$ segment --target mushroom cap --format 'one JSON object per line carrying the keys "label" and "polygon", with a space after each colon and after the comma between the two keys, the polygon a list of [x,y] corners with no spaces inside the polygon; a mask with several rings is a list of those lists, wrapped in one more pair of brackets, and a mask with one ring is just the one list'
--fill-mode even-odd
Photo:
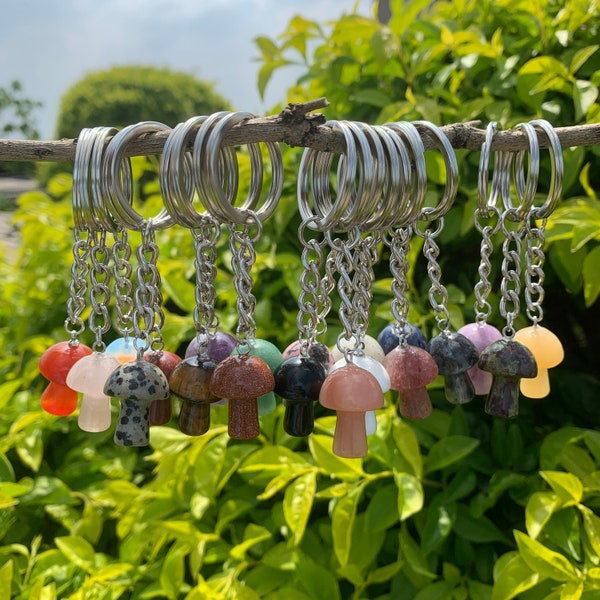
{"label": "mushroom cap", "polygon": [[379,382],[369,371],[352,364],[348,364],[328,374],[321,388],[319,396],[319,401],[322,406],[338,411],[347,412],[364,412],[379,409],[384,406],[384,397]]}
{"label": "mushroom cap", "polygon": [[[362,356],[354,356],[351,363],[368,371],[378,380],[383,393],[387,392],[391,386],[390,378],[388,373],[382,363],[369,356],[366,355]],[[333,366],[330,371],[330,373],[348,364],[344,358],[340,358]]]}
{"label": "mushroom cap", "polygon": [[212,402],[218,399],[210,390],[210,382],[216,366],[215,362],[211,360],[204,360],[196,354],[185,359],[178,364],[172,372],[169,378],[169,386],[172,393],[185,400],[204,402]]}
{"label": "mushroom cap", "polygon": [[458,330],[458,333],[463,335],[471,341],[479,352],[483,351],[488,346],[494,342],[503,338],[502,333],[494,326],[484,322],[479,323],[468,323]]}
{"label": "mushroom cap", "polygon": [[528,348],[534,356],[539,368],[550,368],[559,364],[564,358],[564,351],[561,343],[558,337],[548,329],[537,324],[532,326],[524,328],[516,332],[514,339]]}
{"label": "mushroom cap", "polygon": [[137,360],[121,364],[111,373],[104,386],[104,394],[124,400],[146,401],[165,400],[169,397],[169,389],[168,382],[164,374],[157,366],[143,360]]}
{"label": "mushroom cap", "polygon": [[179,356],[171,352],[164,350],[158,351],[149,351],[143,354],[143,358],[144,360],[153,364],[160,368],[161,370],[168,379],[175,368],[182,360]]}
{"label": "mushroom cap", "polygon": [[275,383],[273,375],[267,363],[257,356],[250,354],[229,356],[217,365],[213,374],[210,384],[210,389],[213,394],[221,398],[238,399],[249,399],[261,396],[273,390]]}
{"label": "mushroom cap", "polygon": [[94,394],[101,393],[107,380],[110,375],[120,364],[115,356],[104,353],[95,352],[85,356],[75,363],[67,375],[66,382],[68,386],[77,391],[84,393]]}
{"label": "mushroom cap", "polygon": [[318,400],[321,387],[326,377],[326,372],[321,362],[314,358],[297,355],[284,360],[274,374],[275,380],[275,393],[287,400],[296,401],[314,401]]}
{"label": "mushroom cap", "polygon": [[[281,352],[275,345],[268,341],[257,337],[252,344],[249,351],[251,355],[257,356],[267,363],[272,373],[274,373],[284,360]],[[233,349],[232,354],[248,353],[248,346],[242,345]]]}
{"label": "mushroom cap", "polygon": [[407,344],[419,347],[425,349],[427,348],[427,341],[423,333],[418,327],[407,322],[401,329],[397,323],[392,323],[386,326],[380,333],[376,339],[386,354],[399,345],[400,339],[396,332],[396,328],[402,334],[406,334],[405,340]]}
{"label": "mushroom cap", "polygon": [[[363,353],[374,358],[380,362],[382,362],[385,354],[382,348],[375,338],[369,335],[365,335],[362,339],[364,346]],[[343,354],[336,345],[331,350],[334,360],[336,361],[343,357]],[[355,339],[346,340],[342,338],[340,343],[343,348],[349,348],[353,346],[355,342]]]}
{"label": "mushroom cap", "polygon": [[75,363],[82,358],[92,353],[92,349],[82,343],[67,341],[63,341],[55,344],[46,350],[42,355],[39,362],[39,371],[48,380],[61,385],[66,385],[66,379],[69,372]]}
{"label": "mushroom cap", "polygon": [[[235,338],[229,333],[221,331],[217,331],[214,336],[210,336],[208,341],[207,350],[209,357],[217,363],[228,357],[236,346],[237,342]],[[206,339],[206,334],[200,334],[189,343],[185,353],[186,358],[190,356],[198,354],[198,339],[202,344]]]}
{"label": "mushroom cap", "polygon": [[439,373],[444,376],[449,375],[454,375],[466,371],[477,363],[479,354],[474,344],[466,337],[459,333],[450,332],[435,336],[429,343],[429,352],[434,359],[438,366]]}
{"label": "mushroom cap", "polygon": [[504,338],[493,343],[484,349],[481,354],[478,363],[480,368],[493,374],[513,378],[529,378],[537,376],[537,365],[534,356],[527,347],[513,339]]}
{"label": "mushroom cap", "polygon": [[[308,350],[307,352],[308,356],[315,359],[321,363],[327,371],[332,367],[335,361],[331,352],[327,346],[319,342],[314,342],[308,346]],[[299,340],[295,340],[282,352],[284,360],[299,355],[301,352],[301,344]]]}
{"label": "mushroom cap", "polygon": [[382,362],[390,377],[391,384],[391,388],[399,391],[419,388],[425,386],[436,378],[438,374],[438,368],[437,364],[431,355],[425,350],[416,346],[400,345],[387,354]]}

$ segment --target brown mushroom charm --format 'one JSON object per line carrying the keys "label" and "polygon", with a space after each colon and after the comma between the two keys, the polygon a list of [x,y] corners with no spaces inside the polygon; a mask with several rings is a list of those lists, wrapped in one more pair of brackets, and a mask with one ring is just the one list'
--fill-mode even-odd
{"label": "brown mushroom charm", "polygon": [[[169,351],[161,350],[159,351],[152,351],[146,352],[143,356],[144,360],[158,366],[168,380],[175,367],[182,361],[179,356]],[[151,425],[164,425],[170,421],[172,414],[172,408],[171,397],[166,400],[157,400],[152,402],[150,406],[149,419]]]}
{"label": "brown mushroom charm", "polygon": [[153,364],[140,359],[122,364],[114,370],[107,380],[103,390],[105,394],[119,399],[121,406],[114,436],[115,443],[125,446],[146,446],[149,441],[149,410],[151,402],[157,400],[166,400],[169,396],[168,382],[163,372]]}
{"label": "brown mushroom charm", "polygon": [[274,377],[267,363],[257,356],[250,354],[230,355],[216,366],[210,384],[211,393],[221,398],[227,398],[229,410],[228,429],[229,436],[235,439],[250,439],[258,436],[260,432],[257,398],[272,391],[275,386]]}
{"label": "brown mushroom charm", "polygon": [[365,456],[368,452],[365,419],[365,412],[382,408],[384,404],[384,396],[379,381],[367,370],[352,364],[349,364],[330,373],[325,379],[320,390],[319,401],[322,406],[336,410],[337,417],[333,445],[333,452],[339,456],[349,458],[359,458]]}
{"label": "brown mushroom charm", "polygon": [[210,391],[210,382],[216,366],[215,362],[208,358],[196,355],[187,358],[178,364],[169,377],[169,384],[171,393],[182,400],[179,418],[179,427],[182,432],[194,436],[198,436],[207,432],[210,427],[210,404],[220,399]]}

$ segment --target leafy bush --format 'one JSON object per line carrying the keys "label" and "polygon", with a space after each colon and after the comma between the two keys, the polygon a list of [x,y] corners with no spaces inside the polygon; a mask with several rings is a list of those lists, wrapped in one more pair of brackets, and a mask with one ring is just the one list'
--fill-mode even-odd
{"label": "leafy bush", "polygon": [[[316,433],[308,439],[293,439],[282,432],[282,409],[263,419],[261,437],[244,443],[228,439],[224,408],[214,408],[210,433],[190,439],[171,426],[153,428],[150,449],[127,449],[113,445],[111,432],[89,435],[78,430],[73,418],[57,419],[39,411],[39,398],[44,382],[35,369],[39,356],[51,343],[66,338],[62,326],[71,254],[70,177],[52,178],[47,193],[24,194],[16,217],[24,241],[14,263],[0,262],[0,290],[7,301],[0,306],[0,507],[0,598],[123,598],[319,600],[323,598],[523,600],[595,598],[599,588],[599,446],[597,400],[600,390],[593,342],[599,331],[591,297],[576,287],[577,270],[569,265],[571,285],[555,265],[554,248],[571,240],[553,240],[546,276],[546,325],[559,334],[567,350],[566,363],[552,372],[552,393],[546,400],[524,402],[518,418],[510,423],[485,416],[480,401],[450,409],[437,380],[430,388],[435,410],[430,418],[413,423],[397,417],[394,393],[389,393],[366,459],[341,459],[332,453],[333,416],[317,407]],[[578,3],[455,2],[394,4],[389,28],[367,18],[349,14],[327,28],[297,16],[277,42],[263,38],[258,41],[265,60],[260,82],[298,51],[308,71],[289,96],[296,101],[325,94],[332,103],[330,116],[376,121],[424,117],[436,122],[499,118],[505,127],[534,116],[546,116],[557,125],[597,119],[597,104],[577,103],[577,89],[593,95],[600,53],[592,52],[598,21],[596,8]],[[301,153],[287,148],[285,194],[256,248],[255,285],[258,334],[283,346],[294,338],[300,268],[294,174]],[[462,186],[441,238],[444,282],[449,286],[453,326],[472,320],[472,292],[479,242],[473,230],[477,160],[475,153],[459,153]],[[189,232],[175,228],[159,233],[160,264],[165,300],[167,349],[180,351],[193,332],[190,314],[194,307],[192,238]],[[566,150],[565,195],[595,209],[592,180],[598,175],[596,148]],[[433,321],[427,298],[426,268],[417,243],[411,251],[411,318],[430,333]],[[219,246],[218,309],[225,329],[235,323],[235,300],[225,238]],[[531,61],[551,57],[565,65],[574,81],[557,89],[550,78],[531,96]],[[390,283],[384,255],[374,289],[373,334],[390,321]],[[156,181],[142,177],[152,160],[134,159],[140,210],[154,215],[161,202]],[[597,242],[577,231],[577,252],[594,253]],[[327,340],[331,344],[340,328],[332,314]],[[556,231],[568,237],[569,229],[557,219]],[[435,184],[435,158],[430,158],[429,173]]]}

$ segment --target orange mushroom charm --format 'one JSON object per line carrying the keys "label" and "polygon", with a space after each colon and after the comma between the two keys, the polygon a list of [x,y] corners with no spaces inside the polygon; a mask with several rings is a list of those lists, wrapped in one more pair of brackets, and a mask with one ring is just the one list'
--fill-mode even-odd
{"label": "orange mushroom charm", "polygon": [[522,344],[530,350],[534,357],[538,368],[537,376],[527,379],[522,379],[520,383],[520,391],[525,397],[534,398],[543,398],[549,394],[550,388],[548,369],[557,366],[564,359],[564,350],[558,337],[548,329],[537,324],[527,327],[516,332],[514,339]]}

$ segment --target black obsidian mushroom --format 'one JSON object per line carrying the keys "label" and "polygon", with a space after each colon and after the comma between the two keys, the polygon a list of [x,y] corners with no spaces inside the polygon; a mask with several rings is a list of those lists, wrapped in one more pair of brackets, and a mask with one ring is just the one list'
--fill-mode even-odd
{"label": "black obsidian mushroom", "polygon": [[518,414],[519,386],[520,378],[534,378],[537,374],[537,366],[534,356],[528,348],[513,339],[505,338],[493,343],[483,350],[479,359],[479,367],[483,370],[489,372],[493,375],[492,385],[486,400],[485,409],[488,414],[506,418],[515,418]]}
{"label": "black obsidian mushroom", "polygon": [[477,363],[479,354],[473,343],[461,333],[447,332],[434,337],[429,344],[429,351],[438,366],[439,373],[444,377],[445,387],[445,394],[448,401],[454,404],[463,404],[471,401],[476,394],[471,380],[467,371]]}
{"label": "black obsidian mushroom", "polygon": [[283,428],[290,436],[303,437],[312,433],[314,426],[314,402],[318,401],[321,388],[326,376],[326,371],[322,363],[314,357],[298,355],[287,359],[278,367],[274,374],[275,380],[275,393],[282,397],[285,408]]}

